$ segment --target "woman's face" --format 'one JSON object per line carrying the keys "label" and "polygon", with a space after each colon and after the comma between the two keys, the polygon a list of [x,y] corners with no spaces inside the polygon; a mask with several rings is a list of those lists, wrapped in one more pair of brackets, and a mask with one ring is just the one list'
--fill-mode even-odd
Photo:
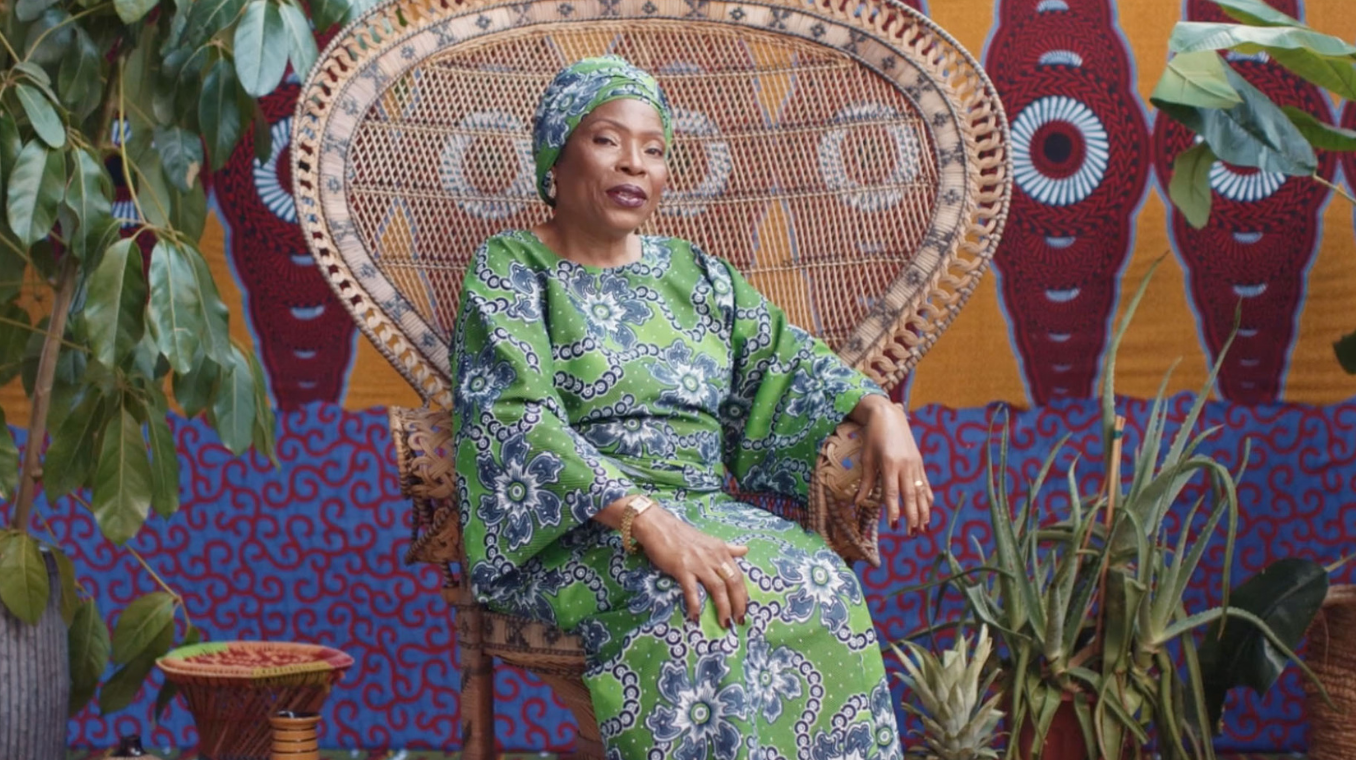
{"label": "woman's face", "polygon": [[669,177],[666,162],[663,124],[656,110],[646,102],[633,99],[621,99],[608,102],[592,111],[572,132],[554,168],[557,218],[583,222],[624,235],[640,227],[654,212]]}

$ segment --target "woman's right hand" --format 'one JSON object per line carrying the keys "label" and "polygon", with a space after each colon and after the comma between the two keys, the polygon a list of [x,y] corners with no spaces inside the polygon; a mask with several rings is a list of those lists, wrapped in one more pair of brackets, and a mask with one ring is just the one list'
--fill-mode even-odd
{"label": "woman's right hand", "polygon": [[631,528],[632,534],[655,567],[675,579],[683,590],[689,619],[697,620],[701,610],[698,582],[705,587],[714,605],[720,626],[728,628],[736,621],[743,625],[748,601],[746,578],[735,559],[748,554],[748,547],[725,542],[700,531],[662,508],[651,508],[635,518]]}

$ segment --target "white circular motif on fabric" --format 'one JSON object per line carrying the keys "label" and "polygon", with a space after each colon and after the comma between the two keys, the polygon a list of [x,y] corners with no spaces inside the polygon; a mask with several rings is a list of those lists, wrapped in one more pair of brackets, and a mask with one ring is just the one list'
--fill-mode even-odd
{"label": "white circular motif on fabric", "polygon": [[733,168],[732,156],[728,143],[722,139],[719,127],[705,113],[674,107],[673,112],[673,126],[675,134],[690,135],[700,138],[697,142],[705,152],[706,172],[701,181],[688,189],[679,191],[667,188],[662,197],[663,202],[676,202],[680,205],[667,205],[662,202],[659,208],[662,214],[670,216],[696,216],[708,211],[705,203],[692,201],[708,201],[719,197],[725,193]]}
{"label": "white circular motif on fabric", "polygon": [[[830,190],[841,193],[839,200],[853,209],[863,212],[877,212],[887,210],[900,203],[906,196],[905,190],[900,186],[916,180],[920,164],[921,148],[917,135],[904,124],[898,123],[904,118],[894,107],[878,103],[860,103],[844,108],[834,115],[833,121],[850,125],[828,131],[819,141],[818,158],[821,175]],[[895,149],[894,169],[879,183],[884,187],[868,189],[848,175],[842,152],[842,146],[854,122],[891,122],[883,125]]]}
{"label": "white circular motif on fabric", "polygon": [[1066,96],[1046,96],[1025,107],[1012,123],[1014,170],[1016,182],[1023,191],[1039,203],[1055,206],[1068,206],[1082,201],[1094,192],[1103,180],[1109,161],[1109,137],[1101,121],[1086,104]]}
{"label": "white circular motif on fabric", "polygon": [[257,158],[253,159],[252,172],[257,194],[265,206],[277,217],[290,224],[295,224],[297,220],[295,201],[291,193],[291,183],[280,175],[280,162],[289,147],[290,141],[292,117],[288,116],[270,126],[271,151],[267,160],[260,162]]}
{"label": "white circular motif on fabric", "polygon": [[1254,202],[1266,199],[1279,190],[1286,181],[1285,175],[1277,172],[1233,168],[1218,160],[1213,163],[1209,173],[1210,186],[1223,197],[1236,202]]}
{"label": "white circular motif on fabric", "polygon": [[[488,110],[467,114],[458,125],[458,133],[449,136],[440,154],[439,179],[444,190],[457,197],[457,204],[464,212],[478,219],[504,219],[521,211],[526,202],[536,198],[534,161],[527,127],[515,116],[504,111]],[[519,166],[510,184],[499,192],[492,194],[481,189],[466,175],[465,160],[477,138],[476,132],[500,135],[510,141]]]}

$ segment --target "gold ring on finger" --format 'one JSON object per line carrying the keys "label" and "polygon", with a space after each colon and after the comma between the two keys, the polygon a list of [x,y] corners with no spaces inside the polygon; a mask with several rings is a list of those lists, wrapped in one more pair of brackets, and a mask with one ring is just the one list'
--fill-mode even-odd
{"label": "gold ring on finger", "polygon": [[737,572],[735,568],[727,562],[721,564],[717,569],[718,574],[725,580],[729,580],[735,576]]}

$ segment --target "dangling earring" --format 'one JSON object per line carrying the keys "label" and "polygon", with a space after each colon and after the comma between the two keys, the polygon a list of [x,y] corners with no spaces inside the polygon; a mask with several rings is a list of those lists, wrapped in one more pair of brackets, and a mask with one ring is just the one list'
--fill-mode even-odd
{"label": "dangling earring", "polygon": [[556,191],[554,174],[554,170],[549,170],[546,174],[546,192],[548,199],[554,202],[556,198]]}

